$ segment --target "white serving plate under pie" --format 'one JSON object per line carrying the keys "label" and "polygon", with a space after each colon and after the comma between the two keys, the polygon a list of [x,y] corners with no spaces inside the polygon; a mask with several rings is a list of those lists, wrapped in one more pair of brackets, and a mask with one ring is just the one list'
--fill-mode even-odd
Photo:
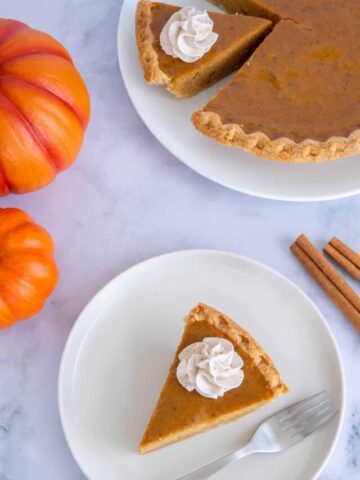
{"label": "white serving plate under pie", "polygon": [[[135,108],[146,125],[156,138],[176,157],[195,171],[211,180],[240,192],[266,198],[293,201],[305,201],[326,200],[346,197],[360,193],[360,155],[335,161],[318,164],[291,164],[261,159],[241,149],[232,148],[221,145],[199,133],[193,126],[190,120],[191,114],[204,105],[217,90],[229,80],[227,79],[189,99],[178,100],[167,92],[163,87],[146,85],[138,59],[134,30],[136,0],[124,0],[118,27],[118,54],[122,76],[129,95]],[[215,6],[206,0],[191,0],[191,4],[207,10],[217,10]],[[190,2],[169,0],[168,3],[187,6]]]}
{"label": "white serving plate under pie", "polygon": [[[309,298],[287,279],[264,265],[231,253],[195,250],[168,254],[145,261],[122,273],[101,290],[82,312],[71,333],[64,351],[59,378],[59,403],[61,419],[67,441],[76,460],[89,480],[173,480],[242,446],[249,438],[261,421],[281,408],[318,391],[327,390],[340,408],[340,413],[332,422],[293,448],[278,454],[254,455],[236,463],[214,476],[214,480],[263,480],[266,471],[266,480],[309,480],[315,478],[323,468],[335,445],[343,420],[345,397],[344,376],[338,348],[324,318]],[[237,421],[143,456],[138,454],[138,444],[154,407],[183,330],[182,318],[199,302],[207,303],[232,317],[248,330],[270,355],[290,389],[289,394]]]}

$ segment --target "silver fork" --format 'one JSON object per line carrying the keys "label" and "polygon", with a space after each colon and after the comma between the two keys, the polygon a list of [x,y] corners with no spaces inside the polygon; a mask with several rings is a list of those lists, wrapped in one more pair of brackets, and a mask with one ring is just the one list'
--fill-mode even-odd
{"label": "silver fork", "polygon": [[248,444],[242,448],[229,454],[206,466],[194,472],[177,479],[180,480],[205,480],[228,465],[248,455],[255,453],[273,453],[283,451],[299,442],[332,419],[337,414],[338,410],[334,403],[327,392],[323,391],[294,404],[280,411],[263,422],[257,430]]}

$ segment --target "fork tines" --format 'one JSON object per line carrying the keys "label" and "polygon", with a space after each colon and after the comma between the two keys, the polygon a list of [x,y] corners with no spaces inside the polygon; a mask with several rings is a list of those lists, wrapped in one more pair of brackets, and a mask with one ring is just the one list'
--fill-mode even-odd
{"label": "fork tines", "polygon": [[336,414],[338,410],[334,403],[327,392],[323,391],[297,403],[283,410],[275,415],[281,428],[287,435],[292,436],[299,435],[306,436],[310,434],[329,420]]}

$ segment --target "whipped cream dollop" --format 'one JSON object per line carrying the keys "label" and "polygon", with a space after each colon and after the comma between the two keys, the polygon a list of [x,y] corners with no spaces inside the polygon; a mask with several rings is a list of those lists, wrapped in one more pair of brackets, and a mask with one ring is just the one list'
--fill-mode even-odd
{"label": "whipped cream dollop", "polygon": [[175,58],[179,58],[183,61],[189,63],[199,60],[203,55],[209,51],[218,38],[218,34],[213,32],[213,22],[206,11],[201,11],[192,6],[187,6],[174,13],[169,19],[165,25],[160,35],[160,44],[165,53]]}
{"label": "whipped cream dollop", "polygon": [[244,379],[243,364],[242,358],[235,352],[233,344],[226,339],[214,337],[206,337],[201,342],[197,342],[186,347],[179,355],[180,362],[177,368],[177,378],[180,384],[190,392],[195,390],[201,395],[208,398],[216,399],[223,396],[227,392],[232,389],[239,387]]}

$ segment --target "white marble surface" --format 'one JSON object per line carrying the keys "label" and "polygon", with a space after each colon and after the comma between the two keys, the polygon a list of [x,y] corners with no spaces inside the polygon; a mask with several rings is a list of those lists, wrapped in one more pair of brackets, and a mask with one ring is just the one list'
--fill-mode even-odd
{"label": "white marble surface", "polygon": [[340,201],[308,204],[291,204],[267,201],[238,194],[203,179],[176,160],[149,133],[132,107],[123,86],[118,67],[116,52],[116,28],[121,5],[120,0],[1,0],[1,16],[19,19],[52,34],[66,45],[85,78],[92,98],[92,119],[84,147],[76,164],[44,190],[20,197],[11,196],[0,200],[0,207],[15,206],[25,209],[51,232],[56,242],[61,278],[58,288],[42,313],[32,320],[0,333],[0,480],[79,480],[84,478],[68,450],[60,425],[57,406],[57,376],[62,349],[75,319],[85,305],[102,285],[130,265],[157,254],[186,248],[210,248],[234,251],[261,261],[275,268],[293,280],[310,295],[325,315],[340,345],[346,368],[348,392],[348,404],[343,434],[332,458],[320,480],[351,480],[360,478],[360,393],[359,386],[360,338],[302,269],[288,251],[288,245],[303,230],[320,246],[335,233],[360,250],[360,197]]}

